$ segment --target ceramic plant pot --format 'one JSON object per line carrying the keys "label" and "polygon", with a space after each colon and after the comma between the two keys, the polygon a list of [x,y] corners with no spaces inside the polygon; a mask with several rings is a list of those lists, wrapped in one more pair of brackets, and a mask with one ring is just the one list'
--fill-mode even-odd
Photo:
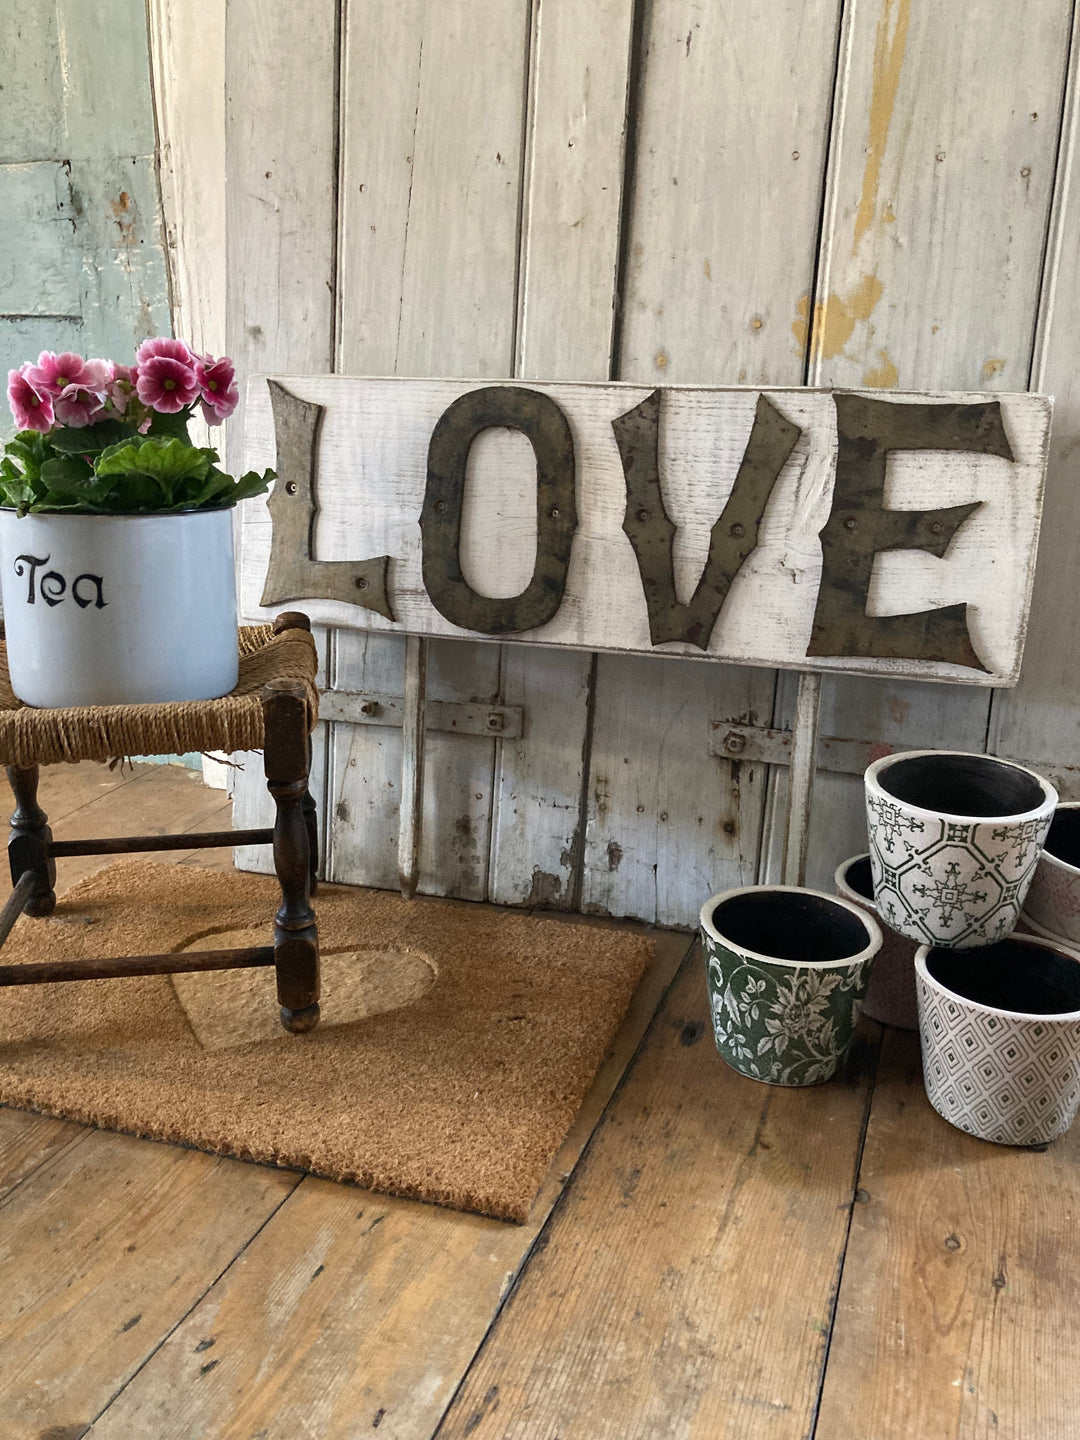
{"label": "ceramic plant pot", "polygon": [[925,1087],[931,1103],[943,1118],[968,1133],[996,1143],[1026,1146],[1044,1144],[1066,1133],[1080,1105],[1080,959],[1033,937],[1013,936],[973,954],[939,947],[921,946],[915,958]]}
{"label": "ceramic plant pot", "polygon": [[[893,931],[888,925],[881,923],[883,941],[881,949],[875,958],[862,1008],[864,1013],[876,1021],[909,1030],[918,1030],[918,1012],[914,972],[915,942]],[[844,861],[835,872],[834,882],[838,896],[856,905],[880,921],[873,899],[873,888],[869,853]]]}
{"label": "ceramic plant pot", "polygon": [[993,757],[955,752],[916,751],[889,756],[872,764],[865,773],[866,806],[875,901],[880,915],[893,929],[921,943],[966,948],[989,945],[1009,934],[1017,922],[1057,800],[1055,789],[1034,771]]}
{"label": "ceramic plant pot", "polygon": [[871,915],[852,903],[816,891],[784,886],[759,886],[731,890],[710,898],[701,910],[700,923],[715,1040],[721,1056],[732,1068],[754,1079],[785,1086],[811,1085],[830,1079],[849,1047],[870,974],[871,964],[883,941],[880,929]]}
{"label": "ceramic plant pot", "polygon": [[20,518],[11,510],[0,510],[0,572],[11,683],[16,695],[30,706],[47,707],[210,699],[230,692],[237,682],[238,656],[232,521],[232,507],[215,510],[141,515],[39,513]]}
{"label": "ceramic plant pot", "polygon": [[1023,919],[1036,934],[1060,939],[1073,946],[1080,945],[1080,803],[1059,804],[1055,812],[1024,904]]}

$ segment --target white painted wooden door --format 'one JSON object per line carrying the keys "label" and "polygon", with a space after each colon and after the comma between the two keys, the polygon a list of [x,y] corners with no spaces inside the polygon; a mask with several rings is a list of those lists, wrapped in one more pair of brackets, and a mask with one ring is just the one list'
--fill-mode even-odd
{"label": "white painted wooden door", "polygon": [[[1077,586],[1068,546],[1079,505],[1068,471],[1080,432],[1074,365],[1080,331],[1075,186],[1076,44],[1070,0],[942,6],[919,0],[553,0],[296,1],[286,8],[229,0],[227,18],[229,348],[243,369],[528,378],[1058,391],[1054,454],[1028,658],[1018,690],[994,695],[935,685],[827,680],[822,732],[862,740],[995,750],[1052,765],[1067,785],[1080,758],[1075,655],[1067,636]],[[765,727],[790,720],[793,689],[767,670],[439,642],[431,642],[428,691],[434,699],[513,703],[526,711],[521,740],[430,734],[420,888],[428,892],[599,911],[689,925],[709,892],[775,872],[782,843],[783,770],[709,754],[712,722]],[[356,883],[395,883],[401,731],[336,723],[321,728],[317,751],[330,877]],[[858,779],[818,772],[809,880],[825,885],[837,863],[865,845]],[[324,646],[330,688],[401,693],[404,647],[399,640],[330,632]],[[254,769],[237,786],[239,824],[258,823],[264,805]]]}

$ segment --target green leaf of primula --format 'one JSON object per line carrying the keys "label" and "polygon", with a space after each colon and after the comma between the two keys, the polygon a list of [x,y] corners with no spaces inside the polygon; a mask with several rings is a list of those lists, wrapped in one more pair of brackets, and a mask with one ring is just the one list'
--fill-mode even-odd
{"label": "green leaf of primula", "polygon": [[149,431],[151,437],[175,437],[190,445],[188,429],[188,411],[182,410],[173,414],[164,413],[155,411],[151,412],[151,420]]}
{"label": "green leaf of primula", "polygon": [[37,431],[25,430],[15,435],[5,446],[4,473],[19,472],[28,480],[34,480],[39,476],[41,466],[53,453],[44,435]]}
{"label": "green leaf of primula", "polygon": [[84,427],[62,427],[55,429],[49,434],[47,444],[60,453],[77,455],[98,453],[124,440],[130,433],[130,429],[117,420],[104,420]]}
{"label": "green leaf of primula", "polygon": [[131,441],[111,447],[100,454],[95,468],[99,476],[133,473],[148,475],[160,482],[171,491],[180,481],[203,481],[218,457],[213,449],[193,447],[174,437],[149,437],[137,442]]}
{"label": "green leaf of primula", "polygon": [[255,472],[248,472],[235,481],[234,487],[229,498],[237,502],[264,493],[268,490],[271,481],[277,477],[273,470],[267,470],[262,476]]}
{"label": "green leaf of primula", "polygon": [[51,490],[64,494],[88,492],[97,489],[95,473],[82,456],[66,455],[59,455],[45,461],[40,470],[41,481]]}

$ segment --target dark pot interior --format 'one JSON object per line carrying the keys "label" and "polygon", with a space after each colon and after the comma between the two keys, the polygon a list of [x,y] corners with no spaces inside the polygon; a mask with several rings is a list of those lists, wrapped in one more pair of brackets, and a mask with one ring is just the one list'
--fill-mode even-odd
{"label": "dark pot interior", "polygon": [[990,757],[947,754],[929,754],[900,760],[878,772],[877,781],[885,793],[907,804],[958,817],[1004,817],[1023,814],[1036,809],[1045,799],[1044,790],[1035,779],[1020,768]]}
{"label": "dark pot interior", "polygon": [[865,856],[850,863],[845,870],[843,878],[850,889],[863,898],[872,903],[874,902],[871,862],[869,856]]}
{"label": "dark pot interior", "polygon": [[1045,844],[1044,849],[1057,859],[1076,868],[1080,868],[1080,808],[1074,809],[1059,808],[1055,813]]}
{"label": "dark pot interior", "polygon": [[717,932],[737,946],[766,956],[789,961],[820,962],[835,961],[857,955],[868,946],[870,938],[866,925],[845,906],[811,894],[778,891],[754,891],[735,895],[713,908],[711,920]]}
{"label": "dark pot interior", "polygon": [[1053,950],[1008,939],[973,951],[960,951],[936,947],[929,952],[926,962],[928,973],[943,986],[962,998],[999,1009],[1034,1015],[1049,1015],[1080,1011],[1080,962]]}

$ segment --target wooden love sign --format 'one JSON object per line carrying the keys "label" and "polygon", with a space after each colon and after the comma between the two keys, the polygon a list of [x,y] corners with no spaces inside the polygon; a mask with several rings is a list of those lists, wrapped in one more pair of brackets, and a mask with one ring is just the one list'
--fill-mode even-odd
{"label": "wooden love sign", "polygon": [[279,471],[270,498],[245,503],[240,533],[243,612],[253,619],[301,603],[317,623],[391,632],[522,641],[573,648],[696,656],[736,663],[1008,685],[1018,679],[1035,560],[1052,404],[1046,397],[747,389],[317,377],[253,378],[246,413],[248,462]]}

